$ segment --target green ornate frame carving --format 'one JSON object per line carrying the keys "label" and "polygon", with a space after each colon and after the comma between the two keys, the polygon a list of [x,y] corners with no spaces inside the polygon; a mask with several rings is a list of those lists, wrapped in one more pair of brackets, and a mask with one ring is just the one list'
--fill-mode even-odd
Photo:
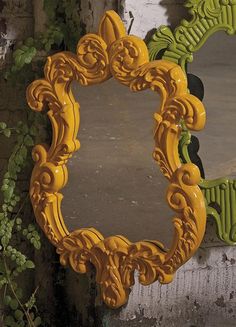
{"label": "green ornate frame carving", "polygon": [[[236,0],[186,0],[185,7],[189,8],[189,12],[192,16],[191,21],[182,20],[180,24],[173,32],[169,27],[161,25],[152,36],[148,46],[150,58],[152,60],[160,58],[179,64],[186,73],[187,68],[187,64],[193,62],[193,54],[200,49],[210,36],[219,31],[225,31],[228,35],[232,35],[236,34]],[[236,245],[236,180],[232,180],[228,178],[221,178],[213,180],[201,179],[200,186],[206,200],[208,217],[213,216],[216,222],[218,237],[223,241],[230,245]],[[179,152],[180,156],[184,162],[191,162],[188,149],[191,142],[191,134],[184,125],[179,145]]]}

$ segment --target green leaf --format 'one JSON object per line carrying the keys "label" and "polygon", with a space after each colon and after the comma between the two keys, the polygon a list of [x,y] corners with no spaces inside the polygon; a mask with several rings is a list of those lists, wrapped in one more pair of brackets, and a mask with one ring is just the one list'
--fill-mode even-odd
{"label": "green leaf", "polygon": [[9,186],[7,184],[4,184],[3,186],[2,184],[1,191],[6,191],[7,190]]}
{"label": "green leaf", "polygon": [[32,60],[35,56],[37,52],[36,48],[32,47],[30,48],[29,49],[26,53],[25,52],[24,59],[25,63],[27,64],[31,63]]}
{"label": "green leaf", "polygon": [[32,56],[28,55],[27,54],[24,58],[24,62],[27,64],[30,64],[32,60]]}
{"label": "green leaf", "polygon": [[20,152],[19,151],[18,155],[16,155],[14,159],[16,163],[16,164],[21,165],[23,164],[25,157],[24,159]]}
{"label": "green leaf", "polygon": [[4,128],[3,133],[8,139],[11,135],[11,130],[9,129],[5,129]]}
{"label": "green leaf", "polygon": [[5,122],[0,122],[0,129],[4,130],[7,126]]}
{"label": "green leaf", "polygon": [[35,264],[30,260],[27,260],[25,264],[25,267],[29,269],[31,269],[35,268]]}
{"label": "green leaf", "polygon": [[5,180],[6,179],[9,179],[10,177],[9,171],[8,173],[7,171],[4,175]]}
{"label": "green leaf", "polygon": [[21,48],[23,51],[23,52],[27,52],[29,48],[28,46],[24,45],[22,45]]}
{"label": "green leaf", "polygon": [[12,310],[16,310],[18,307],[18,303],[16,299],[12,299],[9,304]]}
{"label": "green leaf", "polygon": [[14,208],[12,206],[8,206],[8,208],[7,208],[9,212],[12,212]]}
{"label": "green leaf", "polygon": [[30,133],[32,136],[36,136],[38,134],[38,130],[33,124],[30,128]]}
{"label": "green leaf", "polygon": [[11,176],[14,175],[15,175],[16,171],[16,165],[13,160],[11,160],[8,165],[8,170]]}
{"label": "green leaf", "polygon": [[29,224],[28,229],[30,232],[35,231],[35,226],[33,224]]}
{"label": "green leaf", "polygon": [[13,194],[14,190],[12,187],[8,187],[7,189],[3,191],[3,195],[4,199],[5,202],[9,202]]}
{"label": "green leaf", "polygon": [[21,69],[23,67],[24,63],[24,59],[23,55],[18,55],[20,56],[17,56],[14,58],[16,67],[16,69]]}
{"label": "green leaf", "polygon": [[28,152],[26,147],[24,146],[23,145],[19,152],[20,155],[25,159],[26,159],[27,155]]}
{"label": "green leaf", "polygon": [[52,40],[48,40],[46,44],[45,45],[45,51],[49,52],[51,49],[53,43]]}
{"label": "green leaf", "polygon": [[3,184],[8,185],[9,183],[9,178],[4,178],[3,180]]}
{"label": "green leaf", "polygon": [[6,295],[4,298],[4,300],[3,300],[5,305],[9,305],[12,299],[10,296]]}
{"label": "green leaf", "polygon": [[24,52],[21,48],[18,49],[13,52],[13,57],[15,60],[16,57],[20,57]]}
{"label": "green leaf", "polygon": [[17,218],[16,220],[16,224],[20,225],[21,223],[22,225],[22,219],[21,218]]}
{"label": "green leaf", "polygon": [[26,136],[24,139],[24,144],[27,146],[33,146],[34,144],[33,138],[31,136],[27,135]]}
{"label": "green leaf", "polygon": [[40,241],[34,241],[33,243],[34,247],[38,250],[41,248],[41,244]]}
{"label": "green leaf", "polygon": [[19,299],[21,299],[23,296],[23,292],[21,288],[19,286],[16,290],[16,294]]}
{"label": "green leaf", "polygon": [[23,319],[24,315],[23,311],[20,310],[16,310],[14,313],[15,318],[18,320],[18,321]]}
{"label": "green leaf", "polygon": [[0,291],[4,285],[8,284],[8,282],[6,278],[1,278],[0,281]]}
{"label": "green leaf", "polygon": [[1,238],[1,244],[5,247],[8,245],[9,241],[8,237],[5,235]]}
{"label": "green leaf", "polygon": [[41,325],[42,321],[40,317],[39,316],[35,318],[37,319],[34,320],[34,324],[36,327]]}
{"label": "green leaf", "polygon": [[11,205],[14,207],[16,206],[17,202],[13,199],[11,199],[10,204]]}
{"label": "green leaf", "polygon": [[55,31],[53,35],[54,37],[54,42],[59,46],[63,40],[64,35],[63,34],[63,33],[59,31]]}

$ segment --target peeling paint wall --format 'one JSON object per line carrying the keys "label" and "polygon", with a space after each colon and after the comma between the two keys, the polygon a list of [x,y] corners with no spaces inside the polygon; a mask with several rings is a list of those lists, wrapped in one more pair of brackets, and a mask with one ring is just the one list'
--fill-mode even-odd
{"label": "peeling paint wall", "polygon": [[206,235],[202,245],[194,257],[177,272],[173,282],[167,285],[162,285],[157,282],[149,286],[142,286],[138,281],[138,277],[135,278],[135,284],[131,292],[127,305],[120,309],[115,311],[105,308],[105,306],[100,307],[99,312],[101,322],[96,326],[109,327],[198,327],[235,327],[236,313],[236,248],[223,245],[216,237],[215,228],[213,221],[208,221]]}
{"label": "peeling paint wall", "polygon": [[20,0],[16,1],[10,0],[0,0],[0,70],[9,61],[9,57],[11,52],[11,47],[16,41],[26,37],[30,35],[32,30],[30,27],[33,26],[32,1]]}
{"label": "peeling paint wall", "polygon": [[168,285],[162,285],[156,283],[148,287],[143,287],[137,282],[131,294],[127,307],[122,310],[118,317],[110,316],[110,321],[115,320],[109,326],[149,326],[188,327],[192,326],[201,327],[218,327],[235,326],[236,310],[236,289],[235,285],[236,271],[236,266],[235,262],[236,254],[236,249],[232,247],[216,247],[214,248],[202,248],[198,251],[197,255],[178,271],[173,282]]}
{"label": "peeling paint wall", "polygon": [[103,0],[99,1],[95,0],[81,0],[80,10],[81,14],[82,25],[84,26],[86,32],[97,32],[98,27],[100,19],[106,10],[108,10],[112,9],[117,11],[118,9],[118,5],[117,0]]}
{"label": "peeling paint wall", "polygon": [[119,11],[125,23],[130,34],[133,34],[141,37],[144,39],[147,35],[153,28],[158,27],[163,24],[168,25],[175,27],[183,17],[186,17],[187,13],[185,8],[183,6],[184,0],[121,0],[119,2]]}

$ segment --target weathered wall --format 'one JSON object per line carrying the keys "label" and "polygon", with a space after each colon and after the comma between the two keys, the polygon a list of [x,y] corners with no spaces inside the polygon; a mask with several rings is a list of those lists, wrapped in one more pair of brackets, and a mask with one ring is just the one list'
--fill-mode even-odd
{"label": "weathered wall", "polygon": [[93,0],[81,0],[80,10],[81,14],[81,22],[86,32],[96,32],[99,24],[100,19],[103,14],[106,10],[108,10],[112,9],[117,11],[118,7],[118,3],[117,0],[99,0],[101,1]]}
{"label": "weathered wall", "polygon": [[11,51],[11,47],[16,41],[27,37],[31,35],[33,28],[34,21],[33,14],[32,1],[20,0],[22,1],[12,1],[8,0],[6,1],[0,0],[0,68],[6,61],[9,57]]}
{"label": "weathered wall", "polygon": [[119,0],[119,12],[127,26],[127,28],[131,34],[138,35],[144,39],[147,35],[153,28],[158,27],[163,24],[166,25],[170,25],[174,27],[178,24],[181,18],[186,17],[186,10],[183,6],[184,0],[138,0],[140,1],[132,0]]}
{"label": "weathered wall", "polygon": [[168,285],[161,285],[156,283],[149,287],[145,287],[141,286],[137,283],[132,291],[129,302],[126,308],[122,309],[118,317],[115,315],[107,316],[108,325],[115,327],[122,326],[149,326],[188,327],[192,326],[207,327],[222,327],[235,326],[236,310],[235,286],[236,268],[235,259],[236,249],[232,247],[211,247],[209,248],[201,248],[195,257],[191,260],[177,272],[174,282]]}
{"label": "weathered wall", "polygon": [[[15,1],[9,0],[0,0],[0,120],[5,122],[10,126],[14,126],[19,120],[26,121],[27,117],[27,107],[25,95],[26,86],[25,83],[13,85],[4,80],[3,72],[3,68],[10,65],[12,58],[12,52],[16,43],[25,39],[30,36],[33,36],[35,31],[39,31],[42,27],[44,22],[43,17],[42,6],[43,0],[19,0]],[[37,286],[39,286],[38,299],[39,309],[44,312],[44,317],[42,317],[44,321],[52,322],[55,315],[56,310],[61,311],[55,299],[58,288],[56,284],[58,270],[55,264],[57,258],[54,250],[47,240],[42,237],[42,248],[40,252],[36,252],[35,258],[36,268],[35,273],[26,274],[20,284],[24,291],[26,298],[32,294]],[[1,178],[12,150],[14,143],[14,136],[7,140],[7,147],[5,138],[1,135],[0,140],[0,185],[1,183]],[[31,170],[25,171],[21,178],[21,192],[26,195],[28,192],[28,186]],[[31,207],[27,206],[24,211],[24,220],[30,224],[33,216]],[[2,303],[2,297],[0,297],[0,308]],[[33,253],[33,249],[27,242],[27,247],[32,248]],[[34,20],[34,16],[38,17]],[[31,253],[32,257],[35,254]]]}
{"label": "weathered wall", "polygon": [[[94,280],[93,271],[89,277],[77,275],[70,270],[65,271],[61,268],[56,271],[58,275],[53,282],[58,283],[56,293],[53,289],[52,280],[46,278],[41,281],[41,292],[40,304],[50,308],[51,303],[44,294],[51,292],[59,299],[60,304],[55,304],[57,312],[61,312],[61,325],[76,326],[132,327],[136,326],[193,327],[220,327],[235,326],[236,312],[235,288],[236,272],[236,249],[222,245],[216,238],[213,223],[208,223],[207,233],[203,245],[194,258],[179,270],[173,283],[169,285],[162,285],[156,283],[148,287],[143,287],[136,282],[129,299],[128,305],[120,310],[113,311],[106,309],[98,300]],[[187,13],[180,7],[184,0],[122,0],[118,3],[114,0],[107,1],[103,0],[81,0],[81,6],[83,23],[87,32],[96,31],[99,19],[105,9],[117,9],[119,4],[119,11],[131,33],[138,35],[144,38],[153,27],[168,23],[173,26]],[[32,1],[6,1],[8,9],[1,11],[6,2],[0,0],[0,30],[3,34],[0,39],[0,65],[5,64],[10,50],[10,44],[29,35],[33,30],[33,14]],[[22,116],[21,106],[24,101],[21,93],[9,91],[4,81],[1,78],[0,87],[1,93],[0,112],[0,121],[5,120],[9,122]],[[8,155],[6,148],[0,144],[0,170]],[[44,247],[42,257],[37,260],[42,266],[48,259],[47,254],[48,248]],[[35,20],[38,31],[43,27],[41,17],[38,13],[40,9],[35,9],[36,17],[41,19]],[[43,275],[49,275],[55,272],[54,268],[48,262]],[[45,314],[45,318],[53,325],[49,309]],[[63,320],[66,312],[70,312],[70,320]],[[53,254],[49,260],[54,260]]]}
{"label": "weathered wall", "polygon": [[[11,61],[12,49],[14,45],[17,41],[29,36],[33,28],[34,21],[32,3],[31,1],[19,1],[15,3],[12,1],[6,1],[0,0],[0,94],[1,94],[0,101],[0,121],[5,121],[6,123],[11,125],[18,120],[23,120],[26,116],[26,111],[21,109],[24,107],[25,97],[22,91],[22,87],[16,86],[15,85],[14,92],[12,92],[12,86],[10,86],[5,82],[1,72],[2,69]],[[0,143],[0,172],[2,172],[5,166],[11,150],[11,146],[6,147],[4,138],[1,136]]]}

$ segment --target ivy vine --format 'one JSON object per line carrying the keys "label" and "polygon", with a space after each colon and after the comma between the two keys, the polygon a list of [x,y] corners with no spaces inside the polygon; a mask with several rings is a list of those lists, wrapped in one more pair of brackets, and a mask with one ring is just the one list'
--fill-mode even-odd
{"label": "ivy vine", "polygon": [[[80,24],[80,17],[79,13],[80,5],[80,0],[44,0],[44,9],[47,15],[48,20],[45,32],[37,34],[35,38],[30,37],[23,41],[18,43],[17,49],[13,53],[13,64],[9,71],[7,72],[5,77],[9,79],[13,77],[13,80],[20,79],[16,75],[24,69],[28,68],[29,64],[33,63],[37,66],[41,62],[42,51],[46,53],[43,55],[52,53],[50,51],[64,50],[75,51],[78,40],[82,33],[82,24]],[[32,74],[38,71],[42,71],[42,69],[38,69],[33,66],[28,71],[28,76],[32,78]],[[37,62],[34,62],[35,58]]]}
{"label": "ivy vine", "polygon": [[[28,326],[32,327],[43,326],[36,304],[36,298],[39,287],[27,298],[20,284],[25,272],[35,268],[35,264],[22,248],[22,244],[29,241],[32,246],[31,252],[40,249],[41,243],[38,228],[34,223],[26,224],[24,220],[24,210],[29,204],[29,196],[21,192],[21,176],[27,172],[32,165],[31,156],[31,150],[35,143],[39,143],[39,135],[42,140],[42,132],[48,125],[44,115],[28,112],[26,122],[19,121],[16,126],[8,126],[6,122],[0,122],[0,133],[2,138],[9,139],[9,148],[13,142],[12,151],[2,181],[0,196],[1,201],[0,212],[0,292],[3,296],[3,306],[0,310],[0,326],[19,327]],[[18,43],[13,53],[13,62],[11,66],[5,73],[5,80],[11,85],[22,83],[22,94],[25,94],[25,85],[37,78],[41,77],[46,56],[60,50],[69,50],[74,51],[79,38],[83,34],[79,16],[80,0],[44,0],[44,8],[48,18],[45,32],[29,38]],[[27,111],[27,107],[22,109]]]}
{"label": "ivy vine", "polygon": [[25,225],[22,218],[25,205],[28,199],[28,194],[23,196],[19,189],[20,177],[29,160],[29,154],[33,145],[39,129],[41,125],[32,114],[28,114],[28,122],[30,126],[19,121],[16,127],[10,127],[4,122],[0,122],[0,134],[7,138],[15,135],[16,141],[9,159],[6,171],[3,177],[1,189],[2,199],[2,203],[0,213],[0,287],[3,293],[4,309],[1,319],[5,326],[16,326],[20,327],[27,326],[40,326],[41,322],[41,318],[37,315],[37,309],[35,305],[35,298],[36,290],[29,298],[24,301],[23,290],[18,284],[19,276],[27,270],[35,267],[33,261],[20,251],[21,244],[24,239],[28,240],[36,250],[41,248],[40,237],[35,224]]}

